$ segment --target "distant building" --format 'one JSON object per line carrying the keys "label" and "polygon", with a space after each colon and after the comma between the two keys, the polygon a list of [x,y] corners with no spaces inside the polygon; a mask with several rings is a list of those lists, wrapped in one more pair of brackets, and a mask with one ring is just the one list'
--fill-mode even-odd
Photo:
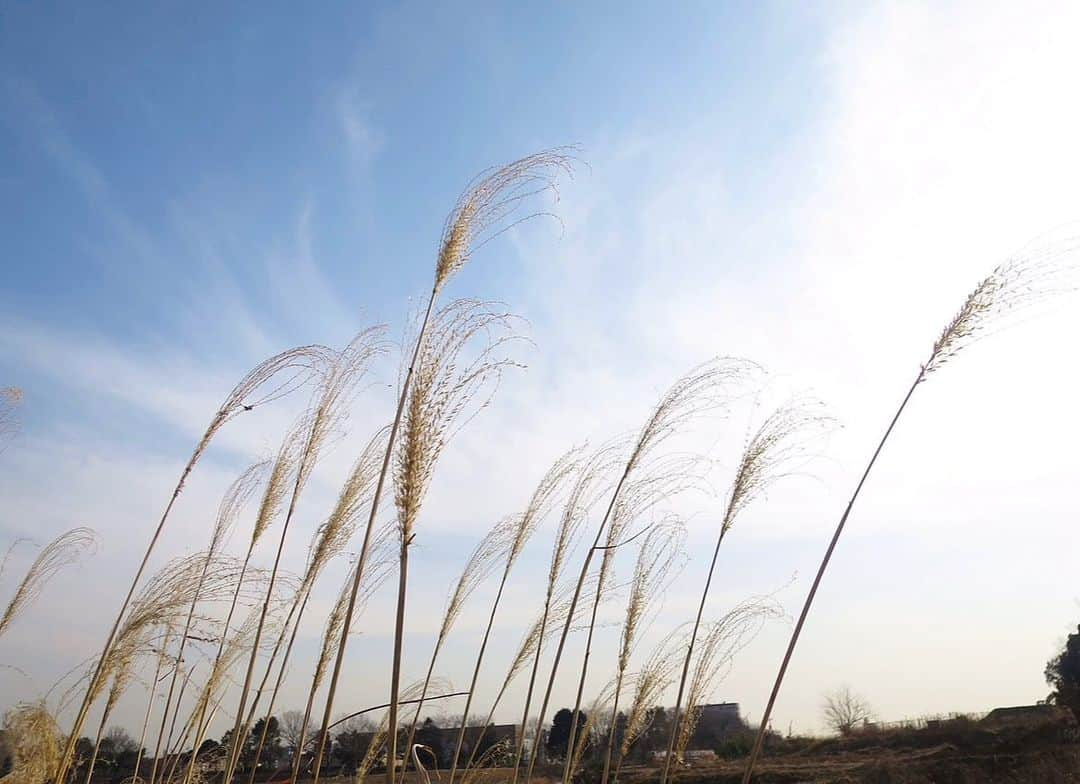
{"label": "distant building", "polygon": [[688,746],[688,750],[708,750],[713,751],[718,748],[721,743],[732,734],[745,730],[747,726],[740,716],[739,704],[734,702],[707,704],[701,706],[699,719],[694,733]]}

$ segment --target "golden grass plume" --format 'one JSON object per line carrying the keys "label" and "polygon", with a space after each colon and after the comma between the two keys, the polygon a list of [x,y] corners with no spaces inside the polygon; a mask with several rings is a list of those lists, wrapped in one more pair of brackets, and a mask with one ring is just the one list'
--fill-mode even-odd
{"label": "golden grass plume", "polygon": [[61,759],[63,736],[55,720],[43,702],[21,703],[4,714],[3,731],[6,744],[10,750],[12,758],[12,770],[0,779],[5,784],[45,784],[54,776]]}
{"label": "golden grass plume", "polygon": [[523,220],[546,213],[536,213],[514,216],[530,198],[548,192],[558,197],[557,183],[560,176],[573,176],[572,148],[553,148],[523,158],[506,165],[492,168],[478,175],[463,193],[446,221],[437,258],[434,289],[439,291],[451,277],[462,268],[476,249]]}
{"label": "golden grass plume", "polygon": [[27,608],[40,594],[45,585],[62,569],[78,561],[83,555],[96,549],[98,540],[94,531],[85,527],[78,527],[65,532],[44,547],[31,565],[16,589],[0,618],[0,636],[6,631],[19,614]]}

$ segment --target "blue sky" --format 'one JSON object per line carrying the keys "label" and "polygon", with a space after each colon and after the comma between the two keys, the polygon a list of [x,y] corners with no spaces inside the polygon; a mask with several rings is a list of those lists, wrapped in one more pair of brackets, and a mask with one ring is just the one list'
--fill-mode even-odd
{"label": "blue sky", "polygon": [[[946,317],[989,266],[1043,231],[1078,217],[1080,114],[1068,99],[1079,62],[1068,33],[1077,13],[1063,4],[985,9],[979,4],[679,4],[417,4],[247,8],[114,6],[108,10],[25,4],[5,8],[0,26],[0,384],[23,387],[22,432],[0,456],[0,535],[44,540],[77,523],[100,529],[102,551],[77,572],[101,593],[72,607],[62,580],[8,639],[10,662],[39,671],[0,691],[0,703],[38,693],[92,649],[109,606],[179,465],[230,383],[265,355],[300,342],[340,344],[369,322],[388,321],[395,336],[427,288],[442,222],[461,189],[481,169],[546,147],[578,143],[583,163],[550,208],[562,221],[532,221],[487,246],[454,283],[451,294],[501,299],[531,322],[529,364],[449,449],[432,489],[412,619],[418,670],[438,614],[423,597],[440,596],[484,527],[517,507],[550,460],[571,444],[633,428],[672,377],[714,353],[751,356],[775,372],[775,394],[811,389],[843,422],[808,482],[784,486],[734,538],[716,606],[783,586],[779,599],[793,613],[833,518],[884,416]],[[1078,510],[1066,464],[1079,426],[1060,414],[1075,396],[1077,371],[1059,359],[1078,323],[1067,309],[980,348],[921,398],[887,454],[829,583],[777,714],[778,726],[818,727],[821,693],[843,682],[866,694],[886,719],[1040,699],[1042,664],[1075,621],[1077,591],[1065,576]],[[249,458],[274,449],[289,407],[224,433],[189,489],[165,552],[196,547],[220,490]],[[759,714],[787,627],[765,630],[716,694]],[[388,362],[355,418],[358,438],[338,444],[312,494],[311,525],[364,433],[383,418],[395,369]],[[688,505],[693,547],[708,543],[715,500]],[[707,435],[729,467],[750,411],[727,432]],[[371,607],[370,655],[385,645],[385,601]],[[541,544],[523,561],[519,601],[546,558]],[[381,692],[378,674],[364,672],[350,688],[353,702]],[[970,673],[970,647],[1001,649]],[[675,615],[692,605],[690,588],[669,597]],[[446,663],[455,680],[468,670],[465,654]],[[73,616],[57,644],[50,620]],[[517,639],[521,618],[505,619],[505,638]],[[694,586],[703,566],[695,557],[685,572]],[[301,644],[314,645],[320,630],[316,617]],[[463,624],[463,647],[478,631]]]}

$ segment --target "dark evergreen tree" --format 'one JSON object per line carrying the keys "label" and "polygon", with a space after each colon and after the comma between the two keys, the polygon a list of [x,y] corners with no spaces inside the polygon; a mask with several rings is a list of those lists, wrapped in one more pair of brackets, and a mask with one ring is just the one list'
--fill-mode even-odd
{"label": "dark evergreen tree", "polygon": [[1078,632],[1069,635],[1064,649],[1047,663],[1044,673],[1046,680],[1053,690],[1048,697],[1048,701],[1058,705],[1070,708],[1080,720],[1080,626]]}
{"label": "dark evergreen tree", "polygon": [[[573,715],[571,709],[563,708],[554,715],[546,746],[549,757],[555,759],[565,759],[567,752],[570,730]],[[586,714],[579,709],[577,723],[578,733],[585,726]]]}

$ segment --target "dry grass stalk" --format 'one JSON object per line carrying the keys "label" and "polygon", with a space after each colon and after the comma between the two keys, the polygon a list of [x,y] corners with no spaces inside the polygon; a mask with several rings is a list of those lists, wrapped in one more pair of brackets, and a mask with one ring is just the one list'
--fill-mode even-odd
{"label": "dry grass stalk", "polygon": [[[704,414],[725,409],[733,387],[741,385],[746,377],[757,369],[751,362],[720,358],[697,367],[673,385],[639,435],[612,498],[604,522],[608,525],[592,615],[588,630],[575,704],[571,720],[569,743],[574,743],[577,720],[585,685],[598,606],[611,574],[611,566],[615,553],[630,522],[643,516],[658,504],[699,483],[704,460],[694,454],[659,454],[659,447],[693,419]],[[569,784],[571,771],[569,757],[564,768],[563,784]],[[599,533],[592,549],[598,549]]]}
{"label": "dry grass stalk", "polygon": [[736,654],[754,638],[767,620],[783,617],[782,608],[769,597],[756,597],[741,603],[728,612],[718,621],[707,625],[700,639],[692,675],[686,695],[686,709],[681,718],[674,718],[677,739],[674,748],[675,760],[681,763],[699,720],[701,708],[718,681],[730,667]]}
{"label": "dry grass stalk", "polygon": [[498,522],[477,544],[467,561],[448,599],[416,707],[410,726],[405,749],[412,748],[415,732],[428,690],[428,684],[434,672],[438,657],[448,636],[469,597],[494,570],[499,559],[507,552],[513,532],[514,518],[507,518]]}
{"label": "dry grass stalk", "polygon": [[[314,765],[314,784],[318,782],[336,690],[347,645],[350,624],[366,561],[369,538],[374,529],[380,497],[397,447],[397,433],[405,418],[405,409],[412,397],[414,376],[422,366],[421,359],[425,349],[430,321],[440,292],[449,279],[465,264],[474,250],[510,225],[506,222],[530,196],[554,189],[556,175],[561,172],[570,173],[572,161],[563,150],[549,150],[519,160],[483,175],[467,189],[447,219],[435,265],[432,287],[424,314],[420,321],[408,366],[401,380],[398,401],[360,555],[329,688]],[[392,711],[396,712],[396,696],[391,696]],[[392,695],[397,692],[397,678],[393,678]]]}
{"label": "dry grass stalk", "polygon": [[771,691],[741,782],[748,784],[761,751],[768,723],[785,674],[821,581],[853,507],[885,444],[919,385],[957,356],[959,352],[997,329],[1001,329],[1059,295],[1076,292],[1079,267],[1076,258],[1080,245],[1080,238],[1073,236],[1061,240],[1039,241],[999,265],[975,287],[935,340],[929,355],[893,415],[862,473],[829,542],[794,628]]}
{"label": "dry grass stalk", "polygon": [[192,755],[184,775],[183,784],[190,784],[197,771],[197,756],[212,719],[211,705],[219,702],[223,697],[223,691],[229,671],[250,650],[262,610],[257,607],[251,610],[245,620],[235,632],[230,635],[228,626],[224,629],[219,644],[219,648],[212,663],[211,668],[192,712],[191,730],[195,732]]}
{"label": "dry grass stalk", "polygon": [[[534,490],[524,511],[510,520],[509,539],[503,571],[478,653],[463,712],[463,716],[468,716],[490,634],[505,587],[513,566],[539,523],[547,514],[550,508],[557,499],[560,489],[568,477],[572,476],[578,465],[580,449],[574,448],[562,455],[551,467]],[[465,721],[459,729],[451,765],[450,784],[454,782],[465,733]],[[419,710],[413,724],[419,717]]]}
{"label": "dry grass stalk", "polygon": [[[353,466],[327,520],[317,529],[309,551],[308,563],[289,614],[274,646],[262,679],[253,699],[245,730],[253,721],[256,709],[290,624],[293,628],[280,663],[278,674],[264,717],[262,733],[256,746],[255,759],[259,759],[264,745],[275,703],[282,684],[299,628],[314,585],[325,566],[342,551],[352,537],[364,509],[371,504],[381,455],[384,450],[388,429],[384,428],[371,439]],[[255,772],[254,767],[250,776],[253,784]]]}
{"label": "dry grass stalk", "polygon": [[[306,346],[285,351],[263,362],[245,376],[229,394],[210,422],[183,469],[137,569],[97,660],[102,665],[108,660],[110,650],[170,514],[189,476],[215,436],[225,424],[239,414],[279,398],[304,385],[313,373],[317,372],[324,360],[326,349],[319,346]],[[99,692],[104,673],[97,671],[90,678],[85,695],[74,722],[58,769],[58,781],[64,781],[75,747],[95,693]]]}
{"label": "dry grass stalk", "polygon": [[[212,679],[213,673],[227,671],[232,662],[220,670],[224,664],[223,659],[227,651],[234,656],[240,653],[229,640],[228,635],[254,550],[261,538],[279,514],[286,493],[297,470],[298,458],[306,433],[302,427],[294,426],[286,435],[269,469],[256,517],[224,625],[224,632],[219,640],[218,648],[211,666]],[[206,713],[211,702],[208,698],[199,702],[190,723],[197,733],[207,720]],[[188,784],[193,773],[190,764],[184,778]],[[254,626],[250,632],[254,638]]]}
{"label": "dry grass stalk", "polygon": [[[362,784],[370,770],[379,759],[383,749],[387,747],[387,740],[398,733],[390,731],[391,724],[389,710],[383,716],[372,738],[364,757],[359,766],[354,781],[358,784]],[[406,702],[418,699],[425,686],[424,681],[418,681],[405,687],[400,694],[400,701]],[[444,679],[435,677],[428,685],[440,691],[445,691],[451,688],[449,682]],[[391,766],[392,758],[387,750],[384,755],[388,771]]]}
{"label": "dry grass stalk", "polygon": [[[550,633],[550,629],[559,625],[567,616],[552,617],[551,612],[555,598],[555,591],[561,577],[563,568],[576,536],[603,488],[603,481],[616,450],[609,445],[598,450],[588,459],[581,462],[565,503],[557,528],[550,561],[544,602],[540,617],[526,638],[526,642],[534,640],[531,650],[532,662],[531,672],[522,714],[521,731],[515,751],[513,778],[516,782],[524,749],[525,731],[539,668],[543,645]],[[524,665],[519,656],[515,661],[503,690],[516,672],[516,667]],[[569,596],[565,602],[565,612],[569,613]]]}
{"label": "dry grass stalk", "polygon": [[682,654],[682,635],[676,631],[669,635],[658,644],[638,672],[635,681],[634,697],[626,716],[626,722],[615,768],[614,779],[618,780],[621,767],[631,748],[636,741],[646,730],[651,710],[659,701],[664,693],[675,680]]}
{"label": "dry grass stalk", "polygon": [[684,525],[672,519],[651,529],[640,547],[634,571],[622,632],[617,660],[609,728],[601,784],[607,784],[614,750],[617,715],[625,676],[650,604],[659,598],[671,575],[685,560],[683,548],[686,533]]}
{"label": "dry grass stalk", "polygon": [[[476,398],[483,397],[476,409],[486,406],[504,368],[514,365],[499,352],[514,337],[510,332],[513,320],[508,314],[490,311],[487,303],[474,300],[457,300],[442,308],[436,315],[428,339],[423,343],[413,374],[413,384],[402,417],[402,437],[398,445],[394,470],[394,493],[399,533],[399,580],[393,663],[391,677],[390,722],[396,724],[408,565],[408,552],[415,536],[415,526],[436,462],[452,435],[473,412],[470,408]],[[505,548],[508,525],[498,535],[498,548]],[[397,738],[393,734],[389,740],[389,753],[392,759],[396,753]],[[465,354],[477,342],[481,343],[474,356],[466,359]],[[452,599],[447,615],[459,613]],[[389,779],[393,783],[395,774],[391,766]],[[494,563],[489,557],[484,563]]]}
{"label": "dry grass stalk", "polygon": [[97,543],[97,535],[89,528],[81,527],[66,531],[43,548],[26,573],[0,617],[0,636],[6,631],[19,614],[27,608],[39,595],[44,586],[63,568],[77,562],[83,554],[95,550]]}
{"label": "dry grass stalk", "polygon": [[[488,778],[485,774],[487,770],[497,765],[500,760],[512,751],[511,743],[506,738],[491,745],[472,763],[463,770],[461,780],[462,784],[478,784]],[[478,749],[480,744],[478,740],[475,745]],[[482,729],[481,738],[483,733]]]}
{"label": "dry grass stalk", "polygon": [[[96,665],[93,672],[104,675],[88,693],[91,702],[96,701],[107,678],[116,678],[132,667],[139,656],[152,649],[153,632],[162,626],[179,628],[187,624],[185,612],[195,596],[209,602],[222,601],[233,594],[241,570],[236,560],[219,554],[207,561],[207,554],[202,552],[171,561],[153,576],[133,603],[127,617],[119,629],[106,661]],[[191,635],[203,637],[213,635],[217,624],[210,619],[194,616],[189,626]],[[159,736],[155,751],[155,766],[163,738]],[[88,674],[88,680],[92,680],[94,674]],[[175,667],[181,667],[178,658]]]}
{"label": "dry grass stalk", "polygon": [[767,416],[747,441],[730,488],[714,549],[689,637],[673,712],[672,729],[660,782],[666,784],[675,756],[676,730],[699,628],[712,583],[722,542],[741,514],[756,500],[764,496],[772,486],[801,466],[812,452],[812,445],[835,421],[823,414],[821,404],[813,399],[796,398],[778,407]]}
{"label": "dry grass stalk", "polygon": [[[584,560],[572,601],[572,607],[560,637],[541,708],[533,747],[538,748],[543,724],[572,618],[594,554],[599,547],[616,510],[622,501],[625,509],[641,509],[649,506],[645,500],[625,506],[620,496],[627,485],[640,488],[634,495],[644,499],[659,496],[648,491],[650,486],[660,488],[676,475],[662,469],[673,465],[672,458],[658,455],[662,446],[682,428],[698,417],[707,413],[718,413],[726,409],[732,394],[756,368],[752,363],[728,358],[717,358],[693,369],[674,383],[658,403],[633,442],[621,474],[615,485],[606,511]],[[638,472],[644,466],[646,475],[661,476],[664,480],[651,482],[639,479]],[[526,779],[531,779],[537,755],[533,754]],[[573,741],[577,712],[572,715],[570,741]],[[581,672],[587,672],[588,647]]]}
{"label": "dry grass stalk", "polygon": [[[512,682],[516,677],[534,658],[537,652],[554,633],[565,619],[570,607],[570,590],[563,590],[554,602],[543,610],[523,637],[500,688],[482,724],[483,728],[478,737],[473,743],[473,750],[465,766],[466,771],[476,765],[476,753],[488,726],[492,724],[494,713]],[[578,604],[576,621],[580,622],[584,617],[585,606]],[[519,763],[521,753],[521,744],[520,740],[513,750]]]}
{"label": "dry grass stalk", "polygon": [[114,675],[111,688],[108,693],[96,734],[92,753],[87,766],[85,783],[90,784],[104,734],[106,725],[119,698],[126,691],[134,674],[134,661],[128,661],[123,664]]}
{"label": "dry grass stalk", "polygon": [[167,622],[163,627],[156,649],[155,668],[153,676],[149,685],[146,709],[138,743],[138,750],[134,767],[136,779],[145,751],[144,747],[149,729],[149,724],[152,713],[158,683],[161,677],[162,671],[169,660],[168,652],[170,640],[175,631]]}
{"label": "dry grass stalk", "polygon": [[1,779],[6,784],[45,784],[53,779],[61,760],[62,734],[55,720],[43,702],[19,704],[4,715],[3,735],[12,757],[12,770]]}
{"label": "dry grass stalk", "polygon": [[[205,556],[203,571],[193,594],[186,620],[182,628],[176,656],[177,664],[172,671],[155,748],[160,750],[180,670],[179,662],[183,660],[203,585],[208,575],[208,571],[215,556],[225,542],[244,506],[262,483],[268,463],[261,461],[247,468],[228,488],[220,504],[210,540]],[[243,569],[237,581],[237,588],[243,583]],[[175,711],[179,711],[181,701],[177,700]],[[176,716],[174,712],[172,721],[175,726]]]}
{"label": "dry grass stalk", "polygon": [[[330,662],[336,655],[341,638],[340,633],[345,624],[353,582],[359,563],[357,558],[350,570],[326,623],[319,655],[316,662],[304,714],[301,733],[297,743],[298,750],[293,759],[292,780],[296,781],[299,775],[305,743],[315,697],[324,679]],[[393,567],[396,554],[393,544],[396,533],[396,527],[388,525],[376,537],[360,587],[357,601],[354,606],[353,615],[357,616],[363,612],[368,600],[389,576]]]}
{"label": "dry grass stalk", "polygon": [[[385,350],[383,339],[384,327],[372,327],[358,334],[345,349],[332,355],[329,365],[318,386],[312,404],[301,419],[300,430],[305,434],[298,453],[288,507],[286,511],[264,603],[264,613],[268,611],[290,524],[300,497],[328,439],[348,414],[348,407],[358,384],[373,359]],[[241,729],[263,629],[257,628],[238,707],[225,770],[225,781],[230,781],[238,761],[243,736]],[[303,600],[298,595],[294,608]]]}
{"label": "dry grass stalk", "polygon": [[614,681],[608,681],[589,705],[585,713],[586,718],[577,735],[573,748],[572,754],[568,754],[568,760],[572,775],[576,775],[581,769],[581,764],[588,747],[599,739],[596,735],[596,730],[599,724],[599,717],[606,714],[612,701],[612,697],[615,686]]}

